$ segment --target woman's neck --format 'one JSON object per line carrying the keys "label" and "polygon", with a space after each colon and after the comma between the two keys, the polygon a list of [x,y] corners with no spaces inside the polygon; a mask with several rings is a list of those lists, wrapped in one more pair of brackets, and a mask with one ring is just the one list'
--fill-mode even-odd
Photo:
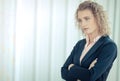
{"label": "woman's neck", "polygon": [[89,39],[89,43],[94,42],[94,39],[99,36],[101,35],[99,33],[95,33],[93,34],[89,34],[88,37]]}

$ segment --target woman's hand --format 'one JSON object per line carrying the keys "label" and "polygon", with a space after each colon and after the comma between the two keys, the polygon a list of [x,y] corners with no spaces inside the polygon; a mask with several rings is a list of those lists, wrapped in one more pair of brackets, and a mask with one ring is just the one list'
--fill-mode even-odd
{"label": "woman's hand", "polygon": [[95,63],[96,65],[97,59],[97,58],[90,64],[89,68],[90,70],[93,66],[94,68]]}
{"label": "woman's hand", "polygon": [[70,70],[70,68],[74,66],[74,64],[70,64],[68,67],[68,70]]}
{"label": "woman's hand", "polygon": [[82,81],[78,79],[77,79],[77,81]]}
{"label": "woman's hand", "polygon": [[[70,64],[68,67],[68,70],[70,70],[70,68],[74,66],[74,64]],[[82,81],[78,79],[77,79],[77,81]]]}

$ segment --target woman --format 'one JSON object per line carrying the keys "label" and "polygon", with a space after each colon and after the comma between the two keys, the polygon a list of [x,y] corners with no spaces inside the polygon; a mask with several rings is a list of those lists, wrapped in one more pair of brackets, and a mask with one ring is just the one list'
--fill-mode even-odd
{"label": "woman", "polygon": [[61,74],[63,79],[67,81],[106,81],[108,75],[114,61],[117,55],[117,49],[116,45],[109,36],[109,28],[107,18],[102,6],[95,2],[90,1],[86,1],[82,3],[81,3],[78,8],[76,12],[76,19],[79,27],[82,31],[85,36],[85,39],[83,39],[77,42],[77,43],[74,47],[70,55],[61,69]]}

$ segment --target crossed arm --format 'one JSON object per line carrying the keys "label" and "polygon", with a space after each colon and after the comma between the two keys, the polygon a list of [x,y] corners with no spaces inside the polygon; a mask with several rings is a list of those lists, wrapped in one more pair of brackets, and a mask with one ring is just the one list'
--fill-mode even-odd
{"label": "crossed arm", "polygon": [[[94,68],[95,63],[96,65],[97,59],[97,58],[90,64],[89,68],[90,70],[93,66]],[[68,67],[68,70],[70,70],[70,68],[74,66],[74,64],[70,64]],[[82,81],[78,79],[77,79],[77,81]]]}
{"label": "crossed arm", "polygon": [[[109,43],[111,44],[108,44],[105,46],[104,47],[101,51],[101,53],[98,57],[97,61],[94,61],[90,64],[89,69],[84,68],[76,65],[73,63],[73,58],[71,57],[74,57],[74,51],[73,51],[65,63],[61,70],[62,78],[68,81],[77,81],[78,79],[84,81],[94,81],[98,79],[106,70],[107,68],[111,66],[113,62],[117,55],[117,52],[116,47],[113,43]],[[95,63],[95,67],[94,65]]]}

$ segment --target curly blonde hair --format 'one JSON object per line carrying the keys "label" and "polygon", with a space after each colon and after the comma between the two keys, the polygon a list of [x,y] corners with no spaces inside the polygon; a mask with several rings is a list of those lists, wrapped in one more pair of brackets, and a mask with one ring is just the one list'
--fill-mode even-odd
{"label": "curly blonde hair", "polygon": [[83,10],[87,9],[91,10],[97,22],[97,24],[99,28],[99,33],[102,35],[109,35],[110,33],[110,29],[108,21],[108,18],[106,13],[103,9],[103,8],[104,7],[99,4],[95,2],[91,1],[85,1],[80,4],[79,5],[76,11],[75,16],[76,21],[78,26],[78,28],[80,28],[78,20],[78,12]]}

